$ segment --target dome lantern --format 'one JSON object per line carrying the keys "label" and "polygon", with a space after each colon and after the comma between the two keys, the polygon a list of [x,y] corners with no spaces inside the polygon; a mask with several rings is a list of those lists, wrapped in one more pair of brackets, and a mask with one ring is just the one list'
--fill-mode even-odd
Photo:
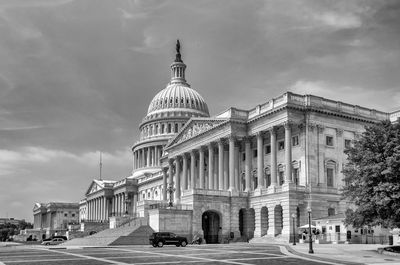
{"label": "dome lantern", "polygon": [[176,52],[177,52],[175,61],[171,65],[171,84],[176,83],[186,83],[185,76],[185,72],[186,66],[183,62],[181,58],[180,49],[180,43],[178,38],[176,45]]}

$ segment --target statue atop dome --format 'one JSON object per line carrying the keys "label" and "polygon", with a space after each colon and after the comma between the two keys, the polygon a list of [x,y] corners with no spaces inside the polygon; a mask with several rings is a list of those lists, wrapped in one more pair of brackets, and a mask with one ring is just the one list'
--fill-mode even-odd
{"label": "statue atop dome", "polygon": [[176,48],[176,53],[177,51],[175,62],[183,62],[181,58],[180,48],[181,48],[180,44],[179,39],[177,39]]}

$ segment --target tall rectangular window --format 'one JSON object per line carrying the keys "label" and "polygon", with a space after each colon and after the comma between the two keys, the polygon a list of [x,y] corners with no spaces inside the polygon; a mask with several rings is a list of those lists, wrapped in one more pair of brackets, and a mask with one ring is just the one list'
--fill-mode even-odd
{"label": "tall rectangular window", "polygon": [[294,168],[293,171],[293,176],[295,184],[298,185],[299,183],[299,170],[298,168]]}
{"label": "tall rectangular window", "polygon": [[334,169],[332,168],[327,168],[327,186],[329,187],[333,187],[334,181]]}
{"label": "tall rectangular window", "polygon": [[278,144],[278,150],[283,150],[285,148],[285,144],[284,141],[279,141]]}
{"label": "tall rectangular window", "polygon": [[284,172],[283,171],[279,171],[278,175],[279,173],[279,183],[280,185],[284,184]]}
{"label": "tall rectangular window", "polygon": [[270,154],[271,152],[271,147],[272,146],[268,145],[266,146],[265,147],[265,154]]}
{"label": "tall rectangular window", "polygon": [[344,142],[345,148],[350,148],[351,146],[351,140],[347,139],[345,139]]}
{"label": "tall rectangular window", "polygon": [[299,144],[299,139],[298,135],[294,136],[292,138],[292,145],[294,146],[298,146]]}
{"label": "tall rectangular window", "polygon": [[331,136],[326,136],[326,145],[329,146],[333,146],[333,137]]}

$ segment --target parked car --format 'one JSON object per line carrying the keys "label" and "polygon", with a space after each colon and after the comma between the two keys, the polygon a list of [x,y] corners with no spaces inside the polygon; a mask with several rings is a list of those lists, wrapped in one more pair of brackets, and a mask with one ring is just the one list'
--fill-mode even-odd
{"label": "parked car", "polygon": [[57,238],[61,238],[65,240],[66,242],[67,238],[66,236],[50,236],[52,237],[42,240],[43,242],[47,241],[51,241],[53,239]]}
{"label": "parked car", "polygon": [[181,246],[184,247],[187,245],[188,241],[186,237],[179,236],[173,233],[169,232],[157,232],[159,233],[154,233],[150,236],[149,240],[150,244],[154,247],[163,247],[163,245],[176,245],[177,247]]}
{"label": "parked car", "polygon": [[54,238],[49,241],[44,241],[40,244],[45,245],[57,245],[62,243],[66,241],[62,238]]}

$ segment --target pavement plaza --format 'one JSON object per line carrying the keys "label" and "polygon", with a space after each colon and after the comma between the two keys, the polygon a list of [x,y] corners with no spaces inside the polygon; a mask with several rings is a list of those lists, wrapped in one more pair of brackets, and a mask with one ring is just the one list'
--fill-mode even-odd
{"label": "pavement plaza", "polygon": [[268,245],[234,244],[229,245],[214,245],[188,246],[184,248],[172,246],[165,246],[162,248],[154,248],[150,246],[128,246],[118,247],[84,248],[79,247],[73,248],[62,248],[62,246],[46,248],[39,246],[26,247],[28,246],[8,247],[0,248],[0,265],[6,264],[19,265],[40,265],[55,264],[60,265],[75,264],[73,265],[86,264],[180,264],[237,264],[244,265],[267,264],[303,264],[307,265],[328,264],[352,264],[348,262],[317,261],[309,258],[295,255],[289,252],[284,246]]}

